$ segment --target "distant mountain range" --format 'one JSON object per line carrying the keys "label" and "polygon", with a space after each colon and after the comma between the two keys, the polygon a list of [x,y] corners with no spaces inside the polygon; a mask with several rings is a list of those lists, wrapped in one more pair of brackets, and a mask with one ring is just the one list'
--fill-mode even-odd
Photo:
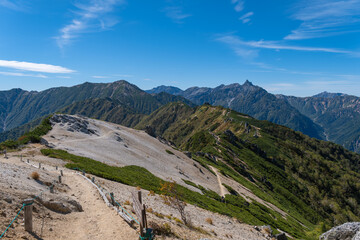
{"label": "distant mountain range", "polygon": [[[41,92],[31,91],[31,92],[20,89],[14,89],[7,91],[0,91],[0,132],[2,132],[17,128],[15,132],[13,131],[7,132],[0,136],[0,140],[4,140],[8,137],[15,138],[35,124],[26,125],[24,128],[19,126],[34,121],[39,124],[39,118],[57,111],[63,109],[71,113],[77,112],[92,117],[107,118],[107,115],[112,115],[112,118],[119,118],[114,122],[122,123],[128,121],[127,115],[132,114],[149,114],[160,107],[170,102],[179,101],[183,101],[193,106],[194,104],[180,96],[176,96],[165,93],[155,94],[151,95],[138,88],[138,87],[122,80],[111,83],[86,83],[70,87],[64,87],[52,88]],[[130,117],[136,120],[136,115]]]}
{"label": "distant mountain range", "polygon": [[214,105],[226,107],[261,120],[266,120],[289,127],[315,138],[332,141],[341,145],[352,151],[360,152],[360,98],[340,93],[330,93],[324,92],[314,96],[304,98],[272,94],[248,81],[241,85],[237,83],[229,85],[221,85],[215,88],[195,87],[188,88],[184,91],[178,88],[169,86],[161,86],[145,92],[136,86],[122,80],[111,83],[86,83],[70,87],[58,87],[39,92],[14,89],[7,91],[0,91],[0,134],[0,142],[9,138],[15,139],[33,126],[40,122],[40,119],[48,114],[59,111],[70,114],[77,114],[113,122],[127,126],[132,127],[139,123],[143,118],[168,103],[179,101],[191,106],[200,105],[207,103]]}
{"label": "distant mountain range", "polygon": [[199,105],[206,103],[230,108],[239,112],[244,113],[261,120],[267,120],[279,124],[287,126],[295,130],[300,131],[312,137],[335,142],[353,151],[360,152],[360,111],[360,98],[340,93],[331,93],[325,92],[309,97],[305,98],[271,94],[262,88],[254,85],[247,80],[243,85],[237,83],[229,85],[221,85],[215,88],[197,87],[192,87],[185,90],[169,86],[160,86],[147,91],[148,93],[157,94],[164,91],[173,94],[181,96]]}

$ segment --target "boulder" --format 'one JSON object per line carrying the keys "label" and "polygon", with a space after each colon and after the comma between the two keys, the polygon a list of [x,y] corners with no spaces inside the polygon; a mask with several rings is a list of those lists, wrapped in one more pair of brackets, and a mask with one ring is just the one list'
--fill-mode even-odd
{"label": "boulder", "polygon": [[82,206],[76,201],[72,199],[64,200],[66,199],[56,199],[58,200],[51,199],[48,201],[43,200],[43,199],[40,198],[38,199],[40,203],[50,210],[58,213],[67,214],[73,212],[82,212],[83,210]]}
{"label": "boulder", "polygon": [[288,240],[288,239],[285,233],[280,233],[275,235],[275,239],[280,240]]}
{"label": "boulder", "polygon": [[358,231],[355,235],[352,240],[360,240],[360,231]]}
{"label": "boulder", "polygon": [[353,240],[358,239],[360,240],[360,232],[359,234],[360,226],[360,222],[350,222],[337,226],[331,229],[320,236],[320,240]]}

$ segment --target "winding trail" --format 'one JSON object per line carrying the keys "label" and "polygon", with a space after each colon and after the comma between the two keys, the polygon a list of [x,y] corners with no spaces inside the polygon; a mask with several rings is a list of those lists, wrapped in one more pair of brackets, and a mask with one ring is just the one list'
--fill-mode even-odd
{"label": "winding trail", "polygon": [[210,166],[211,170],[214,171],[217,177],[218,184],[219,184],[220,191],[220,195],[224,197],[225,197],[225,191],[226,193],[224,186],[222,184],[221,177],[220,179],[220,174],[219,174],[217,169],[212,166]]}
{"label": "winding trail", "polygon": [[104,203],[99,194],[98,191],[80,176],[71,172],[67,171],[64,176],[64,183],[70,187],[68,194],[72,195],[83,207],[83,212],[73,212],[73,213],[61,216],[63,218],[60,224],[55,225],[53,228],[52,234],[47,237],[54,239],[118,239],[122,240],[137,239],[138,236],[135,230],[130,227],[125,221]]}

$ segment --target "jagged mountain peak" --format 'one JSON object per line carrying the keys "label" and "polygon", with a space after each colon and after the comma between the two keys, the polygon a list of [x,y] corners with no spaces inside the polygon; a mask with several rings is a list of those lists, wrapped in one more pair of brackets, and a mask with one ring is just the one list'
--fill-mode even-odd
{"label": "jagged mountain peak", "polygon": [[253,83],[248,80],[246,80],[243,85],[244,86],[255,86],[252,84]]}

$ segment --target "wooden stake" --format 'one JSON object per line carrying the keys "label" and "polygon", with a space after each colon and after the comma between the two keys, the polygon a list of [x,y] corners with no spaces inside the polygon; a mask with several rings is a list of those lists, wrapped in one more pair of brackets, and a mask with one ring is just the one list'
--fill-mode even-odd
{"label": "wooden stake", "polygon": [[[32,224],[32,214],[33,206],[31,205],[26,205],[24,208],[25,227],[25,231],[30,232],[32,232],[33,229]],[[27,204],[32,204],[33,202],[33,200],[31,199],[27,199],[22,203]]]}
{"label": "wooden stake", "polygon": [[140,189],[138,192],[138,198],[141,205],[142,203],[142,197]]}

